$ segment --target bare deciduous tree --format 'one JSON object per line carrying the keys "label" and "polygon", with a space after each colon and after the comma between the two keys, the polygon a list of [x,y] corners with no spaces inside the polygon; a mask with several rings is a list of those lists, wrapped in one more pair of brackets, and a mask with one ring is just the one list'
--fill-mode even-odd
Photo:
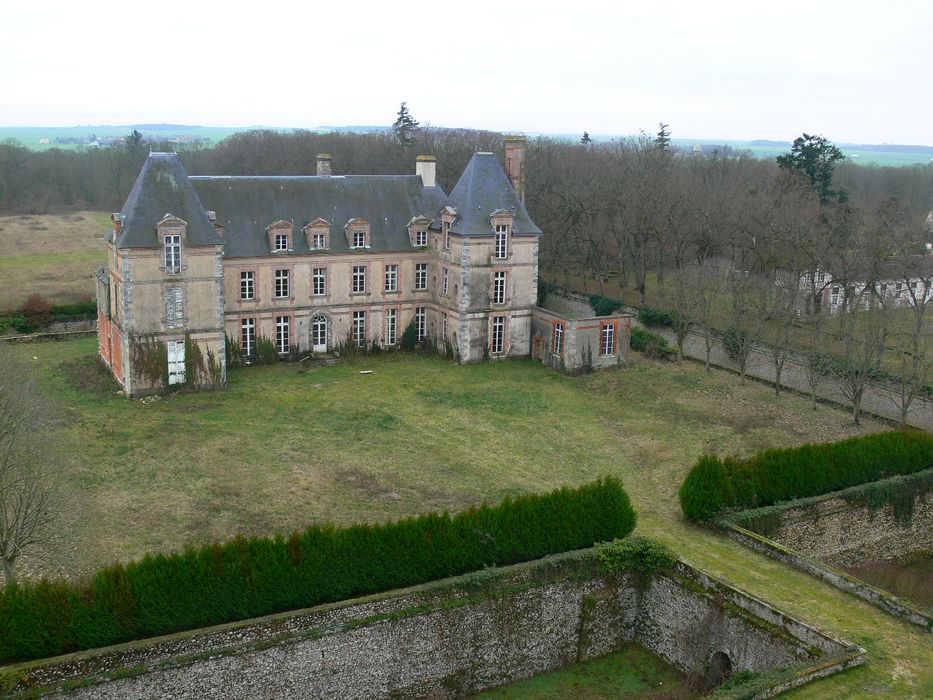
{"label": "bare deciduous tree", "polygon": [[15,564],[26,549],[48,547],[56,541],[59,533],[56,525],[62,513],[60,478],[62,463],[55,449],[53,412],[51,404],[37,388],[31,371],[4,346],[0,345],[0,478],[0,555],[6,582],[13,580]]}

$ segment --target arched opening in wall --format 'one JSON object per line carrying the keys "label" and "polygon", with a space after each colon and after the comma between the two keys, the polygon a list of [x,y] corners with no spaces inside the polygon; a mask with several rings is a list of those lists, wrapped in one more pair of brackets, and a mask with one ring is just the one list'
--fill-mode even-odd
{"label": "arched opening in wall", "polygon": [[459,294],[459,289],[457,284],[455,284],[453,288],[453,293],[455,298],[458,298]]}
{"label": "arched opening in wall", "polygon": [[733,674],[733,667],[732,662],[728,654],[724,651],[716,651],[711,656],[708,663],[705,681],[706,690],[711,690],[729,679]]}
{"label": "arched opening in wall", "polygon": [[310,330],[311,348],[313,352],[326,352],[327,348],[327,342],[328,322],[326,317],[322,315],[312,317]]}

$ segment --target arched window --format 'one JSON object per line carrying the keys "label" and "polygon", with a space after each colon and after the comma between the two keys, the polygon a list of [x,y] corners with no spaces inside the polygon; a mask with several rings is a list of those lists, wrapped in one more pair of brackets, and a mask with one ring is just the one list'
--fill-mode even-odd
{"label": "arched window", "polygon": [[327,348],[327,340],[328,322],[326,317],[322,315],[317,315],[312,318],[310,327],[311,339],[311,348],[313,352],[326,352]]}

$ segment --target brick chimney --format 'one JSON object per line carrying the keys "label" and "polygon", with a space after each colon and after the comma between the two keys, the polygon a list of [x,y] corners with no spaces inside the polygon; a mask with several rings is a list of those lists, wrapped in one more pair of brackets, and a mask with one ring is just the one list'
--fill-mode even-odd
{"label": "brick chimney", "polygon": [[112,227],[115,234],[120,234],[122,227],[123,218],[121,213],[116,212],[111,214]]}
{"label": "brick chimney", "polygon": [[436,157],[429,155],[419,155],[416,159],[416,174],[420,176],[424,187],[436,187]]}
{"label": "brick chimney", "polygon": [[316,174],[319,176],[323,176],[327,177],[331,176],[331,164],[332,156],[328,153],[319,153],[317,156],[317,167]]}
{"label": "brick chimney", "polygon": [[506,167],[507,174],[511,184],[518,194],[523,204],[525,200],[524,179],[524,161],[526,140],[526,136],[515,135],[505,137]]}

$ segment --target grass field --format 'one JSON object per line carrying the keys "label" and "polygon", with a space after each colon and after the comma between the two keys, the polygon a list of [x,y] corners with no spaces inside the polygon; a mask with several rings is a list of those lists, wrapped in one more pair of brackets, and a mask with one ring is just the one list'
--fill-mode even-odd
{"label": "grass field", "polygon": [[29,215],[0,217],[0,273],[4,282],[0,287],[0,311],[19,307],[31,293],[39,293],[56,303],[70,303],[94,296],[95,291],[93,276],[94,270],[106,263],[106,249],[102,237],[110,228],[109,215],[97,212],[71,212],[57,215]]}
{"label": "grass field", "polygon": [[776,396],[761,384],[739,385],[736,376],[718,371],[708,375],[695,364],[661,365],[636,360],[632,367],[568,379],[530,361],[454,366],[438,359],[404,355],[385,356],[307,370],[292,364],[235,370],[226,392],[177,395],[147,402],[125,400],[94,362],[95,340],[13,347],[32,361],[62,408],[65,436],[75,461],[67,473],[74,506],[69,527],[70,548],[47,560],[23,560],[23,571],[80,574],[107,562],[245,533],[286,531],[315,522],[375,521],[431,510],[454,509],[515,493],[577,483],[608,473],[622,477],[640,517],[638,531],[666,542],[688,560],[817,625],[868,648],[871,664],[796,692],[794,698],[861,697],[923,698],[933,696],[933,641],[864,603],[681,520],[675,492],[687,471],[703,451],[748,454],[767,447],[831,440],[884,428],[868,420],[858,429],[842,411],[822,406],[813,412],[804,397]]}
{"label": "grass field", "polygon": [[568,698],[586,698],[590,700],[616,700],[624,698],[639,698],[643,700],[688,700],[699,696],[688,689],[677,671],[647,651],[637,646],[627,646],[618,651],[600,658],[578,664],[566,670],[547,673],[510,685],[475,695],[476,700],[564,700]]}

